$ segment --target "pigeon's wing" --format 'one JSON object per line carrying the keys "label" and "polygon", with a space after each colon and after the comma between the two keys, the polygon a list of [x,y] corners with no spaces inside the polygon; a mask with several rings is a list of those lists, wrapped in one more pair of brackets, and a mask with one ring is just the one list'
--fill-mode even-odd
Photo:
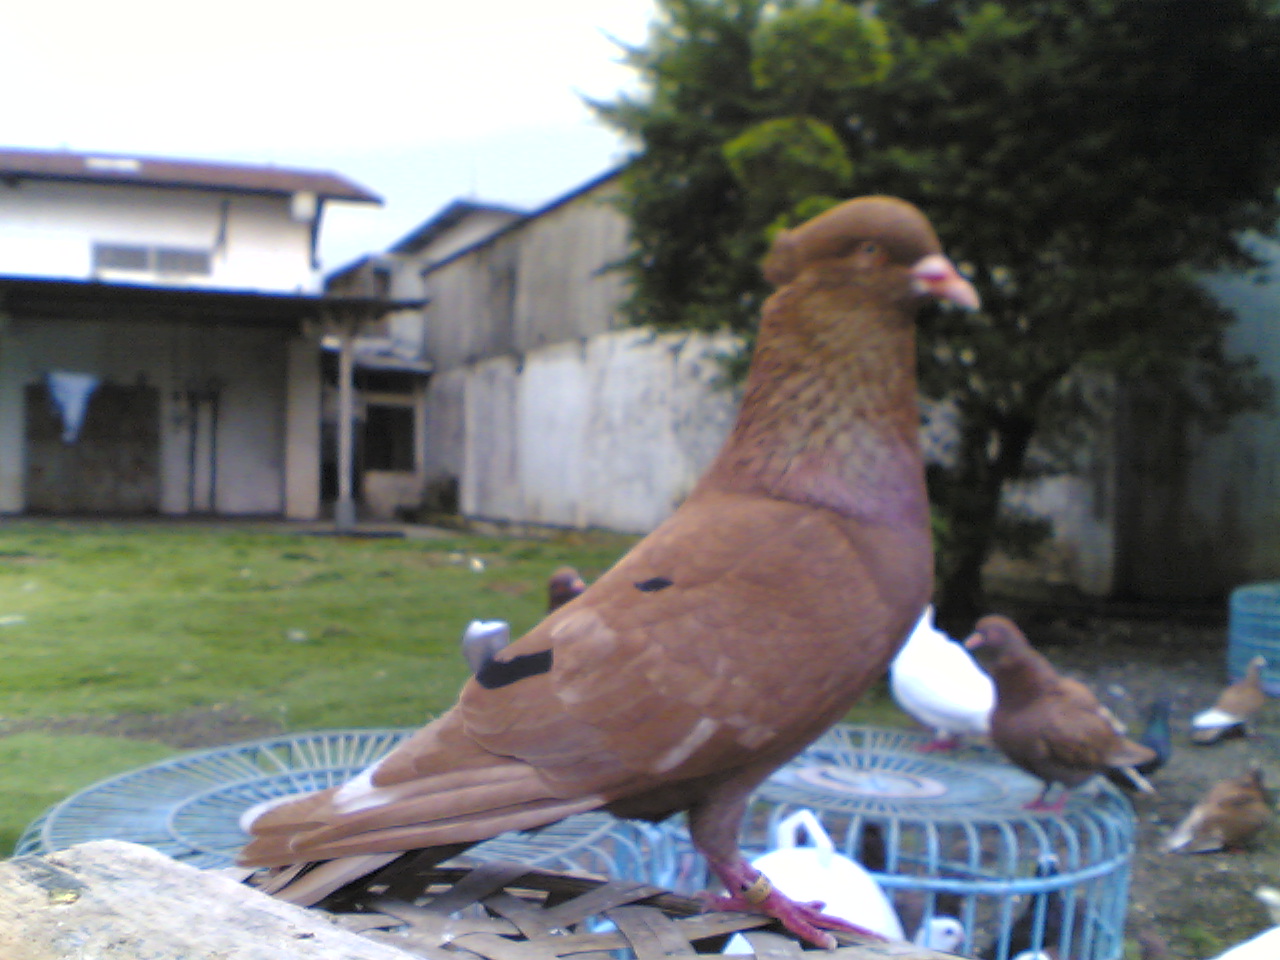
{"label": "pigeon's wing", "polygon": [[524,760],[564,794],[599,792],[615,797],[645,791],[660,782],[683,781],[757,763],[761,757],[785,759],[837,718],[855,696],[881,675],[928,597],[929,577],[909,550],[895,550],[894,533],[878,527],[861,528],[824,511],[758,497],[719,495],[690,502],[568,606],[497,657],[518,675],[517,665],[545,657],[546,671],[508,682],[486,683],[483,675],[465,687],[459,709],[469,735],[490,752]]}
{"label": "pigeon's wing", "polygon": [[1118,738],[1109,721],[1096,711],[1084,707],[1068,698],[1047,693],[1040,703],[1038,738],[1042,746],[1043,761],[1055,774],[1055,778],[1069,785],[1076,785],[1105,766],[1111,765],[1110,753],[1115,742]]}
{"label": "pigeon's wing", "polygon": [[574,601],[488,660],[464,688],[459,704],[347,785],[284,803],[249,818],[254,839],[241,856],[246,864],[270,865],[476,841],[509,830],[541,826],[577,812],[641,797],[636,815],[664,816],[698,798],[697,778],[762,777],[840,717],[854,698],[881,675],[928,596],[929,578],[915,560],[898,560],[882,529],[861,534],[828,512],[759,498],[726,495],[687,505]]}

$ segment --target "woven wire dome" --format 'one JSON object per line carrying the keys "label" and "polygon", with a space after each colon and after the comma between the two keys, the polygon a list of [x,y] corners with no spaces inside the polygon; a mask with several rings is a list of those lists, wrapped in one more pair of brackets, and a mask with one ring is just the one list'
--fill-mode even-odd
{"label": "woven wire dome", "polygon": [[1280,696],[1280,582],[1262,582],[1238,587],[1231,592],[1229,603],[1227,672],[1231,680],[1239,680],[1244,674],[1249,662],[1254,656],[1261,655],[1268,661],[1261,674],[1263,688],[1270,696]]}
{"label": "woven wire dome", "polygon": [[1131,804],[1120,791],[1100,779],[1097,792],[1075,791],[1060,814],[1023,809],[1039,792],[1041,784],[988,749],[970,748],[953,759],[919,751],[929,738],[921,734],[839,724],[775,774],[754,794],[744,827],[743,846],[751,856],[768,848],[778,822],[799,808],[814,810],[838,851],[863,864],[891,898],[909,938],[932,917],[953,916],[964,926],[965,938],[955,953],[994,960],[1010,960],[1022,951],[1053,947],[1059,960],[1117,960],[1121,955],[1135,827]]}
{"label": "woven wire dome", "polygon": [[[413,733],[412,729],[322,731],[280,736],[186,754],[95,783],[58,803],[29,825],[15,847],[15,855],[48,853],[93,840],[120,839],[151,847],[173,858],[201,868],[229,867],[248,836],[239,828],[239,815],[254,805],[277,797],[291,796],[344,783]],[[685,835],[679,824],[650,825],[620,821],[604,813],[585,813],[533,833],[507,833],[467,850],[466,860],[510,861],[593,877],[632,880],[672,888],[694,860]]]}

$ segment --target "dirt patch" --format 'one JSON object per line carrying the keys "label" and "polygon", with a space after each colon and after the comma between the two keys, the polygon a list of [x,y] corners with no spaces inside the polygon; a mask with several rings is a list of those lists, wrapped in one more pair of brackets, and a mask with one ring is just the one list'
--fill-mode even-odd
{"label": "dirt patch", "polygon": [[279,723],[229,706],[217,706],[171,714],[122,714],[110,716],[78,716],[47,719],[0,720],[0,736],[32,731],[68,734],[94,734],[160,742],[177,748],[192,749],[217,746],[266,737],[285,732]]}

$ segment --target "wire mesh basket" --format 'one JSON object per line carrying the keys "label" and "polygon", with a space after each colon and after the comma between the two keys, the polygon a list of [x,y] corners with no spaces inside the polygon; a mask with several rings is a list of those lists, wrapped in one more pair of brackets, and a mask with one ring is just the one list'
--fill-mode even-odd
{"label": "wire mesh basket", "polygon": [[910,732],[842,725],[831,730],[764,784],[752,799],[743,835],[744,848],[755,852],[766,848],[778,822],[799,808],[814,810],[839,851],[865,865],[889,896],[910,938],[936,918],[955,917],[963,929],[963,941],[954,952],[990,960],[1008,960],[1024,950],[1054,949],[1061,960],[1115,960],[1123,954],[1123,932],[1136,823],[1127,797],[1102,780],[1092,794],[1076,790],[1060,813],[1024,810],[1042,785],[989,750],[975,748],[952,760],[919,750],[930,738]]}

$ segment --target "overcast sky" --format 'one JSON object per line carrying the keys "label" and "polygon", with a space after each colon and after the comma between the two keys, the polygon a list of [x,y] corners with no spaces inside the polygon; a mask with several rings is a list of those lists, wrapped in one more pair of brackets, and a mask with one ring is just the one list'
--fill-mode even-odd
{"label": "overcast sky", "polygon": [[321,239],[326,272],[368,252],[382,250],[455,198],[463,197],[536,208],[608,169],[626,155],[621,139],[595,121],[580,95],[606,98],[635,85],[634,72],[622,66],[612,36],[633,44],[645,40],[655,0],[227,0],[200,6],[157,0],[45,0],[10,4],[0,27],[0,145],[272,164],[339,172],[384,197],[383,209],[330,204]]}

